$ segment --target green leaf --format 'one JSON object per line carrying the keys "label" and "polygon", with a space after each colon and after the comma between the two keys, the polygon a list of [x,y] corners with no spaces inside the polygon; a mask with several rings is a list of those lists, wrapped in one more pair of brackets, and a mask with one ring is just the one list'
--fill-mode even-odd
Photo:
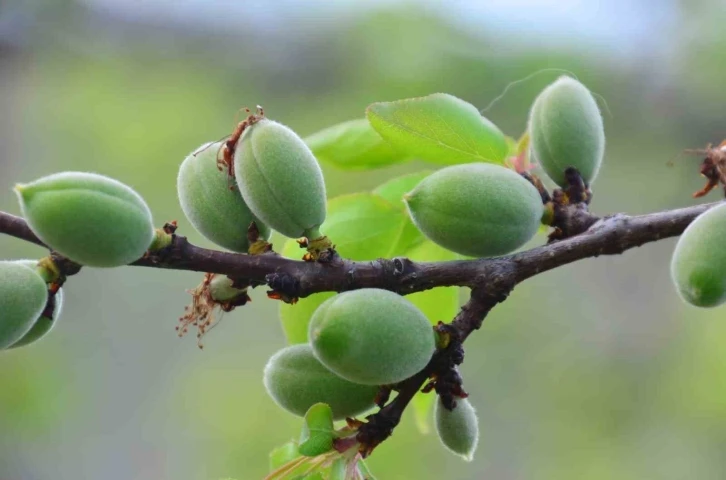
{"label": "green leaf", "polygon": [[270,473],[264,480],[299,480],[317,466],[315,457],[310,457],[300,456],[284,464]]}
{"label": "green leaf", "polygon": [[365,118],[344,122],[330,127],[308,136],[304,140],[319,161],[330,163],[345,169],[370,169],[407,161],[412,158],[396,150],[386,143]]}
{"label": "green leaf", "polygon": [[404,153],[429,161],[447,165],[472,162],[483,162],[503,164],[508,152],[508,146],[504,134],[491,122],[480,114],[476,107],[452,95],[437,93],[429,96],[396,101],[375,103],[369,106],[366,112],[369,121],[374,129],[395,148]]}
{"label": "green leaf", "polygon": [[363,460],[359,460],[358,463],[358,468],[359,472],[363,475],[364,480],[376,480],[376,479],[370,471],[367,465]]}
{"label": "green leaf", "polygon": [[323,474],[320,472],[316,472],[309,475],[306,475],[304,478],[303,476],[303,480],[324,480]]}
{"label": "green leaf", "polygon": [[328,480],[346,480],[347,470],[347,465],[346,458],[340,457],[335,459],[330,468]]}
{"label": "green leaf", "polygon": [[329,405],[322,403],[316,403],[309,408],[304,417],[304,423],[298,447],[298,452],[303,455],[310,457],[318,456],[329,451],[333,448],[333,442],[335,436],[333,421],[333,412]]}
{"label": "green leaf", "polygon": [[415,423],[420,433],[427,436],[431,431],[431,413],[433,409],[437,395],[435,392],[431,392],[427,393],[417,392],[411,401],[411,405]]}
{"label": "green leaf", "polygon": [[304,343],[308,343],[308,327],[310,319],[315,310],[326,300],[336,294],[333,292],[326,292],[322,293],[317,293],[301,299],[294,305],[287,304],[280,301],[280,309],[279,313],[283,329],[289,345]]}
{"label": "green leaf", "polygon": [[372,260],[381,257],[387,258],[401,254],[419,241],[419,232],[412,232],[404,227],[411,221],[402,210],[376,195],[369,193],[359,193],[335,198],[329,202],[327,218],[321,229],[334,243],[339,254],[345,258],[357,261]]}
{"label": "green leaf", "polygon": [[[404,210],[391,204],[379,196],[368,192],[338,197],[329,201],[327,218],[321,229],[334,243],[338,252],[342,257],[358,261],[371,260],[378,258],[389,258],[401,255],[425,238],[417,230]],[[300,299],[296,305],[280,304],[280,316],[283,329],[290,344],[307,343],[307,331],[310,318],[317,307],[334,294],[332,291],[313,295]],[[289,258],[300,258],[303,251],[293,239],[284,244],[282,255]]]}
{"label": "green leaf", "polygon": [[[459,310],[459,287],[443,287],[409,295],[405,298],[412,301],[429,319],[434,326],[439,321],[450,322]],[[435,403],[436,395],[432,393],[424,394],[419,392],[414,397],[411,402],[416,425],[422,434],[430,433],[431,412]],[[439,246],[429,240],[415,247],[406,254],[413,261],[443,261],[458,259],[458,255]]]}
{"label": "green leaf", "polygon": [[392,179],[387,182],[382,184],[375,189],[373,193],[383,198],[394,206],[398,206],[401,210],[406,210],[406,206],[402,199],[404,195],[412,190],[425,178],[434,172],[431,169],[422,171],[397,177]]}
{"label": "green leaf", "polygon": [[297,450],[297,445],[293,440],[276,448],[269,453],[269,461],[270,471],[274,471],[292,460],[300,456]]}

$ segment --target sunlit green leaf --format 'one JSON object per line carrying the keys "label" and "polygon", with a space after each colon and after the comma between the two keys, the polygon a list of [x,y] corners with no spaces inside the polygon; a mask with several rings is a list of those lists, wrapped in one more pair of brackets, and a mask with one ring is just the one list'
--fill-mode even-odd
{"label": "sunlit green leaf", "polygon": [[390,180],[382,184],[372,191],[373,193],[380,196],[393,205],[398,207],[403,210],[407,210],[402,199],[403,195],[411,191],[422,180],[431,174],[433,170],[422,171],[397,177]]}
{"label": "sunlit green leaf", "polygon": [[315,472],[302,478],[304,479],[302,480],[325,480],[322,473],[320,472]]}
{"label": "sunlit green leaf", "polygon": [[335,435],[333,421],[333,412],[329,405],[322,403],[318,403],[311,406],[306,413],[304,419],[304,423],[298,447],[298,452],[303,455],[310,457],[318,456],[329,451],[333,448],[333,442]]}
{"label": "sunlit green leaf", "polygon": [[[290,345],[308,342],[308,326],[310,318],[319,305],[329,298],[335,295],[334,291],[319,293],[300,299],[296,304],[292,305],[280,302],[279,314],[283,330]],[[285,244],[281,253],[284,257],[288,258],[299,259],[304,251],[295,240],[288,240]]]}
{"label": "sunlit green leaf", "polygon": [[415,423],[420,433],[426,435],[431,432],[431,416],[435,401],[437,397],[436,392],[431,392],[427,393],[417,392],[411,401],[411,405]]}
{"label": "sunlit green leaf", "polygon": [[262,480],[300,480],[312,470],[316,469],[316,457],[311,457],[300,456],[297,458],[293,459],[274,470]]}
{"label": "sunlit green leaf", "polygon": [[494,124],[480,114],[476,107],[452,95],[437,93],[424,97],[414,98],[390,102],[381,102],[370,105],[367,110],[367,118],[375,130],[386,140],[399,151],[425,160],[442,164],[453,164],[473,162],[483,162],[503,164],[508,152],[508,146],[505,136]]}
{"label": "sunlit green leaf", "polygon": [[367,120],[363,118],[344,122],[327,128],[309,136],[304,139],[319,161],[333,164],[341,168],[350,169],[370,169],[407,161],[410,157],[392,148],[371,126]]}
{"label": "sunlit green leaf", "polygon": [[272,450],[269,455],[269,459],[270,471],[273,471],[278,468],[296,458],[300,456],[297,450],[297,445],[293,440]]}
{"label": "sunlit green leaf", "polygon": [[332,464],[330,468],[329,473],[328,480],[346,480],[347,468],[346,458],[340,457],[335,460]]}
{"label": "sunlit green leaf", "polygon": [[368,193],[359,193],[335,198],[329,202],[327,218],[321,229],[334,243],[339,254],[346,258],[358,261],[371,260],[381,257],[391,257],[402,253],[419,241],[417,234],[405,228],[409,220],[407,215],[400,209],[376,195]]}
{"label": "sunlit green leaf", "polygon": [[376,480],[376,478],[370,471],[367,465],[363,460],[359,460],[358,464],[358,468],[359,472],[363,475],[364,480]]}

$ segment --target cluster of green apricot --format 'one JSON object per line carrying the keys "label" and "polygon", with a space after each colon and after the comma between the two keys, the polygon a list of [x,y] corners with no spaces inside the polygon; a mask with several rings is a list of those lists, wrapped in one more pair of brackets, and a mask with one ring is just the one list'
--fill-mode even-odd
{"label": "cluster of green apricot", "polygon": [[[489,163],[469,163],[447,167],[432,174],[404,197],[414,223],[432,241],[459,254],[478,257],[490,257],[508,253],[520,247],[536,234],[544,213],[543,202],[537,189],[529,182],[509,168]],[[586,182],[592,182],[599,169],[604,150],[604,132],[601,114],[590,92],[579,82],[569,77],[562,77],[542,91],[531,108],[528,130],[531,141],[531,154],[553,180],[561,186],[566,186],[564,172],[569,167],[575,167]]]}
{"label": "cluster of green apricot", "polygon": [[[180,205],[190,223],[205,237],[223,248],[242,253],[252,252],[248,240],[248,229],[253,221],[262,240],[268,240],[272,229],[288,237],[295,238],[304,237],[312,241],[322,238],[319,228],[326,216],[326,190],[320,166],[309,148],[298,135],[286,126],[266,118],[260,113],[249,117],[238,126],[239,136],[228,141],[204,144],[181,163],[177,183],[177,188]],[[227,169],[220,168],[220,154],[230,163]]]}
{"label": "cluster of green apricot", "polygon": [[[15,186],[22,212],[33,233],[51,249],[77,264],[95,267],[115,267],[128,264],[141,257],[152,245],[156,237],[149,209],[143,199],[129,187],[115,180],[100,175],[77,172],[66,172],[41,178],[31,183]],[[62,274],[50,256],[39,261],[0,261],[0,349],[28,345],[44,337],[58,320],[63,302]]]}
{"label": "cluster of green apricot", "polygon": [[309,343],[287,347],[274,354],[264,370],[264,383],[270,395],[280,406],[301,417],[315,403],[322,402],[330,406],[336,419],[354,416],[373,407],[378,386],[398,383],[423,369],[430,359],[435,349],[435,334],[426,316],[406,299],[389,291],[377,289],[363,289],[339,294],[323,302],[313,314],[308,331]]}
{"label": "cluster of green apricot", "polygon": [[[316,404],[323,403],[331,407],[333,420],[351,417],[371,409],[375,404],[379,387],[396,384],[414,375],[426,366],[436,348],[436,334],[425,315],[408,300],[392,292],[378,289],[363,289],[342,293],[326,300],[314,312],[308,328],[308,343],[285,347],[271,357],[264,370],[264,385],[275,402],[287,411],[302,417]],[[478,439],[478,423],[473,408],[464,398],[453,411],[441,406],[436,409],[436,424],[440,439],[447,448],[471,461]]]}

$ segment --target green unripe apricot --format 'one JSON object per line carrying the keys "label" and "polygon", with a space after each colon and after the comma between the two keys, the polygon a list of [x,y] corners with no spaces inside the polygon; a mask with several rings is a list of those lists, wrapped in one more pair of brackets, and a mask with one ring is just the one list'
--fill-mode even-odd
{"label": "green unripe apricot", "polygon": [[426,316],[408,300],[392,292],[379,289],[362,289],[342,293],[325,301],[313,314],[309,327],[309,339],[316,357],[330,370],[340,376],[353,382],[370,385],[381,385],[398,383],[423,369],[431,358],[435,348],[434,332]]}
{"label": "green unripe apricot", "polygon": [[436,431],[443,445],[452,452],[462,457],[467,461],[472,461],[474,453],[478,444],[479,434],[478,421],[476,413],[469,401],[465,399],[457,399],[455,408],[451,411],[447,410],[443,405],[439,398],[436,403],[434,411]]}
{"label": "green unripe apricot", "polygon": [[17,185],[16,189],[24,217],[35,234],[52,249],[79,264],[96,267],[113,267],[126,265],[142,257],[154,238],[154,229],[150,210],[142,198],[131,188],[113,179],[96,174],[76,172],[65,172],[44,177],[29,184]]}
{"label": "green unripe apricot", "polygon": [[316,159],[309,148],[297,134],[287,127],[271,120],[262,119],[245,130],[237,144],[234,157],[234,165],[236,180],[243,198],[254,214],[273,229],[288,237],[295,238],[304,236],[313,239],[320,237],[319,228],[326,216],[326,192],[322,172]]}
{"label": "green unripe apricot", "polygon": [[16,343],[28,333],[45,308],[47,303],[48,293],[45,281],[33,270],[17,262],[5,261],[0,261],[0,349],[4,349]]}
{"label": "green unripe apricot", "polygon": [[536,188],[526,180],[510,169],[497,165],[481,163],[472,163],[448,167],[434,173],[423,180],[404,198],[414,223],[429,239],[443,247],[460,254],[477,257],[487,257],[505,254],[517,249],[534,236],[538,229],[543,212],[542,200]]}
{"label": "green unripe apricot", "polygon": [[313,404],[324,403],[331,407],[335,420],[359,414],[374,406],[374,399],[377,393],[377,387],[353,383],[339,377],[323,366],[314,355],[311,347],[307,343],[285,347],[270,358],[264,370],[264,384],[268,393],[279,406],[292,413],[302,417]]}
{"label": "green unripe apricot", "polygon": [[181,165],[177,179],[177,191],[180,204],[185,215],[194,228],[215,244],[233,251],[247,253],[249,246],[247,232],[251,222],[255,222],[260,233],[260,238],[268,240],[271,232],[265,224],[253,215],[236,188],[230,188],[230,180],[228,175],[217,168],[217,154],[222,142],[203,145],[193,153],[186,157]]}
{"label": "green unripe apricot", "polygon": [[[28,345],[37,341],[49,333],[57,322],[61,314],[63,302],[63,290],[59,289],[54,296],[54,307],[51,319],[41,314],[37,319],[31,328],[21,339],[14,343],[9,348],[14,348]],[[35,270],[38,262],[34,260],[19,260],[15,262],[33,270]]]}
{"label": "green unripe apricot", "polygon": [[530,111],[529,122],[530,145],[534,158],[542,167],[551,179],[561,186],[566,186],[565,171],[568,167],[575,167],[586,182],[592,183],[597,175],[604,154],[605,138],[602,116],[595,100],[590,92],[583,84],[568,76],[563,76],[544,89],[536,99]]}
{"label": "green unripe apricot", "polygon": [[673,254],[671,264],[671,277],[680,295],[686,302],[699,307],[714,307],[720,305],[726,301],[726,238],[726,202],[705,212],[698,217],[688,226],[679,239]]}

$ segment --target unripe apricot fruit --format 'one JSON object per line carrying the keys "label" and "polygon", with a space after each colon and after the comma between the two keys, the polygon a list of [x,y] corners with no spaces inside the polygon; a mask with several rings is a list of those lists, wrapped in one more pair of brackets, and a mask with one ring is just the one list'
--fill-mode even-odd
{"label": "unripe apricot fruit", "polygon": [[673,254],[671,264],[671,277],[680,295],[684,301],[698,307],[713,307],[723,304],[726,300],[726,248],[726,202],[705,212],[699,216],[688,226],[679,239]]}
{"label": "unripe apricot fruit", "polygon": [[455,408],[451,411],[445,408],[439,398],[436,403],[434,411],[436,431],[443,445],[452,452],[462,457],[467,461],[472,461],[478,442],[479,436],[478,419],[475,411],[468,400],[464,399],[457,399]]}
{"label": "unripe apricot fruit", "polygon": [[273,229],[290,238],[305,237],[312,239],[320,237],[319,228],[326,216],[326,192],[322,172],[316,159],[309,148],[297,134],[287,127],[274,121],[262,118],[244,131],[237,144],[234,156],[234,171],[241,195],[254,214]]}
{"label": "unripe apricot fruit", "polygon": [[404,198],[414,223],[424,235],[437,244],[459,254],[477,257],[487,257],[505,254],[517,249],[534,236],[539,227],[544,208],[540,195],[535,187],[522,177],[510,169],[497,165],[481,163],[471,163],[444,168],[425,178]]}
{"label": "unripe apricot fruit", "polygon": [[[61,314],[63,302],[63,289],[59,289],[54,296],[54,306],[51,319],[41,314],[37,319],[31,328],[21,339],[14,343],[9,348],[14,348],[28,345],[39,340],[49,333],[56,324]],[[14,262],[35,270],[38,261],[32,260],[18,260]]]}
{"label": "unripe apricot fruit", "polygon": [[251,222],[255,222],[260,234],[260,239],[268,240],[271,232],[264,223],[254,216],[240,194],[236,186],[226,173],[219,170],[217,166],[217,155],[222,143],[217,142],[203,145],[185,158],[181,165],[177,179],[177,191],[180,204],[185,215],[194,228],[205,237],[216,244],[232,251],[246,253],[249,247],[247,232]]}
{"label": "unripe apricot fruit", "polygon": [[23,214],[33,232],[51,248],[71,260],[80,264],[95,267],[113,267],[126,265],[142,257],[154,238],[154,229],[150,210],[142,198],[131,188],[113,179],[96,174],[76,172],[64,172],[44,177],[29,184],[17,185],[16,189]]}
{"label": "unripe apricot fruit", "polygon": [[542,91],[534,102],[530,112],[528,129],[530,134],[531,150],[535,161],[539,163],[551,179],[562,187],[566,186],[565,170],[569,167],[575,167],[587,183],[593,183],[601,164],[605,146],[605,137],[602,116],[595,100],[590,92],[583,84],[568,76],[563,76]]}
{"label": "unripe apricot fruit", "polygon": [[314,356],[311,346],[306,343],[285,347],[270,358],[264,370],[264,384],[268,393],[280,407],[298,416],[304,416],[310,407],[317,403],[325,403],[331,407],[335,420],[359,414],[373,407],[377,389],[373,386],[356,384],[339,377],[329,370]]}
{"label": "unripe apricot fruit", "polygon": [[46,283],[35,271],[17,262],[5,261],[0,261],[0,349],[6,348],[16,343],[28,333],[36,322],[46,306],[48,295]]}
{"label": "unripe apricot fruit", "polygon": [[435,349],[434,332],[426,316],[408,300],[392,292],[379,289],[360,289],[339,294],[322,303],[312,316],[309,327],[309,339],[316,357],[329,369],[338,375],[353,382],[369,385],[381,385],[397,383],[417,373],[426,366]]}

